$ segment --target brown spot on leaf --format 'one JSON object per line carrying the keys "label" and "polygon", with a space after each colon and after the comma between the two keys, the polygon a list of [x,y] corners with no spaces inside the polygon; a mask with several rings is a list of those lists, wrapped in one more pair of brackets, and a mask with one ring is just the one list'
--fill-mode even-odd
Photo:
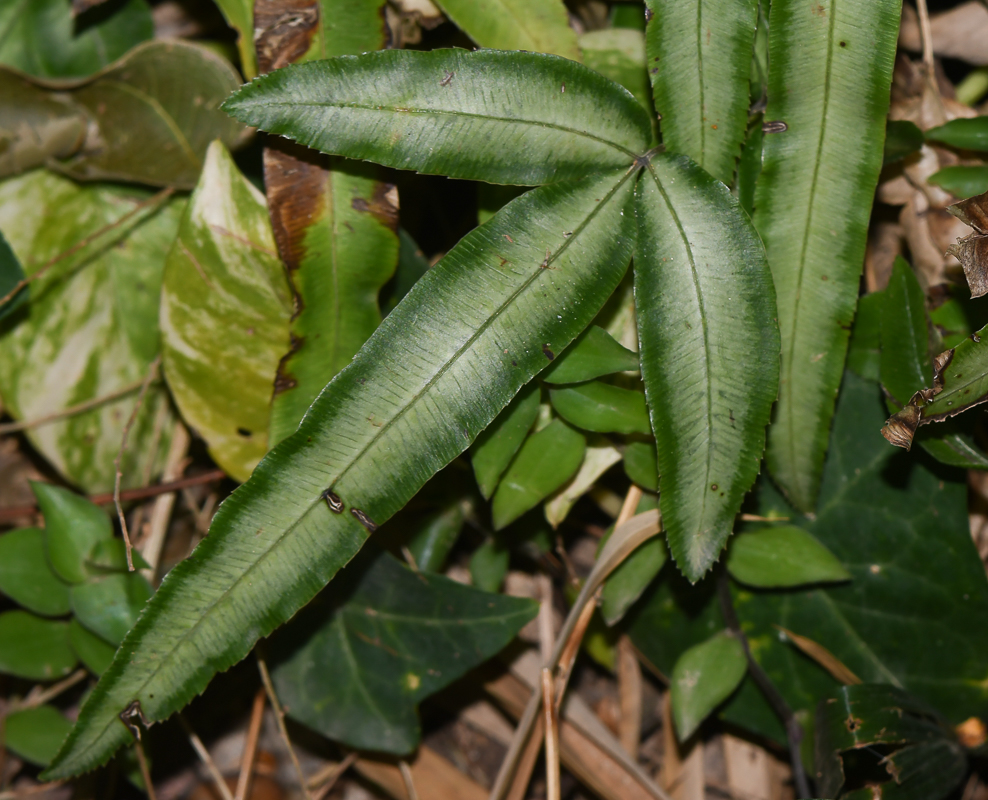
{"label": "brown spot on leaf", "polygon": [[940,392],[943,388],[943,373],[952,361],[954,354],[954,349],[950,349],[935,356],[933,360],[933,388],[935,394]]}
{"label": "brown spot on leaf", "polygon": [[775,120],[773,121],[765,121],[762,125],[762,131],[767,134],[771,134],[784,132],[788,130],[788,126],[786,122],[779,120]]}
{"label": "brown spot on leaf", "polygon": [[137,723],[138,721],[146,727],[150,724],[143,712],[139,700],[133,700],[118,716],[121,721],[134,737],[137,741],[141,741],[141,730]]}
{"label": "brown spot on leaf", "polygon": [[920,410],[918,406],[910,404],[889,418],[883,427],[881,433],[891,444],[909,451],[920,420]]}
{"label": "brown spot on leaf", "polygon": [[356,518],[359,523],[370,533],[374,533],[378,527],[376,523],[374,523],[364,511],[358,508],[351,508],[351,515]]}
{"label": "brown spot on leaf", "polygon": [[255,43],[260,74],[266,73],[294,62],[309,50],[319,22],[319,0],[254,0]]}
{"label": "brown spot on leaf", "polygon": [[356,211],[369,213],[394,232],[398,230],[398,195],[395,185],[381,182],[376,184],[370,202],[365,198],[357,196],[352,199],[351,206]]}
{"label": "brown spot on leaf", "polygon": [[549,348],[548,344],[542,345],[542,351],[549,361],[554,360],[555,356],[554,352]]}
{"label": "brown spot on leaf", "polygon": [[845,721],[845,726],[850,733],[854,733],[861,728],[862,724],[863,724],[862,720],[851,715]]}
{"label": "brown spot on leaf", "polygon": [[331,512],[338,514],[342,513],[344,509],[344,504],[341,498],[334,492],[328,488],[323,492],[322,497],[326,503]]}

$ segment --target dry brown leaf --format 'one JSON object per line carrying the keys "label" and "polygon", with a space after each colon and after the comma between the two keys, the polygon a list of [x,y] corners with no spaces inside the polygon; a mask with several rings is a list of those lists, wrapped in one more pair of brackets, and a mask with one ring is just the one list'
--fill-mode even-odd
{"label": "dry brown leaf", "polygon": [[956,243],[949,246],[947,252],[957,258],[962,265],[973,299],[988,294],[988,192],[968,199],[950,206],[947,210],[959,220],[974,229],[974,232],[965,237],[957,239]]}
{"label": "dry brown leaf", "polygon": [[902,226],[895,222],[885,221],[878,221],[873,223],[870,229],[865,258],[865,275],[867,292],[872,293],[884,289],[888,284],[895,258],[902,254],[902,241],[904,233]]}
{"label": "dry brown leaf", "polygon": [[773,800],[776,790],[776,776],[771,757],[765,749],[745,740],[725,733],[722,738],[728,787],[733,797],[742,798],[746,800]]}
{"label": "dry brown leaf", "polygon": [[[451,763],[426,746],[420,745],[413,759],[408,762],[413,783],[423,797],[447,800],[486,800],[487,792],[483,787],[461,772]],[[353,768],[364,777],[381,788],[395,800],[408,800],[405,783],[397,762],[386,759],[368,758],[358,758]]]}
{"label": "dry brown leaf", "polygon": [[[976,66],[988,65],[988,48],[985,43],[988,39],[988,8],[978,0],[971,0],[947,11],[932,15],[930,19],[933,49],[935,55],[956,58]],[[916,11],[908,4],[903,4],[899,43],[903,48],[915,52],[923,50]]]}
{"label": "dry brown leaf", "polygon": [[704,745],[699,736],[692,737],[688,742],[680,744],[676,735],[671,713],[671,695],[667,691],[663,704],[663,731],[664,749],[661,773],[661,782],[674,800],[705,800],[704,749]]}
{"label": "dry brown leaf", "polygon": [[857,685],[863,683],[859,678],[827,649],[818,643],[806,637],[794,633],[778,625],[774,625],[774,627],[781,632],[799,649],[822,666],[838,681],[845,685]]}

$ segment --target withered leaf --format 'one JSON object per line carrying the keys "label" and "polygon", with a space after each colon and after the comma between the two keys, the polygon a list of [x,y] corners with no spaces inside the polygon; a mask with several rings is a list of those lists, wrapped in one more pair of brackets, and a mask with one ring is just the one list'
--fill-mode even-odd
{"label": "withered leaf", "polygon": [[962,201],[948,207],[949,212],[966,224],[974,228],[974,232],[948,248],[948,254],[954,255],[962,265],[973,299],[988,294],[988,192],[982,194]]}
{"label": "withered leaf", "polygon": [[954,354],[954,349],[952,348],[935,356],[933,360],[933,385],[934,395],[939,393],[943,388],[943,373],[952,361]]}
{"label": "withered leaf", "polygon": [[915,433],[920,421],[920,410],[918,406],[910,404],[889,418],[882,429],[882,435],[893,445],[904,448],[906,452],[910,450]]}

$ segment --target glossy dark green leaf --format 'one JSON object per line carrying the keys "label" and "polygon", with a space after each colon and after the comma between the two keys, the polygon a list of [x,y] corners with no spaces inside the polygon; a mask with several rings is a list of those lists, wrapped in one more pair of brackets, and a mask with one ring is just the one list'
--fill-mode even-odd
{"label": "glossy dark green leaf", "polygon": [[[24,434],[34,448],[70,483],[95,494],[112,490],[115,476],[114,463],[141,384],[159,350],[158,308],[161,273],[178,226],[183,201],[144,190],[106,185],[85,186],[45,170],[35,170],[0,182],[0,216],[5,234],[29,277],[50,261],[57,262],[30,285],[31,301],[23,307],[12,324],[0,326],[0,388],[5,410],[16,419],[33,419],[131,388],[131,392],[87,410],[28,429]],[[151,385],[128,436],[128,446],[121,461],[123,488],[145,484],[145,474],[154,479],[167,453],[174,422],[163,386],[157,381]],[[72,370],[63,366],[70,353]]]}
{"label": "glossy dark green leaf", "polygon": [[36,528],[27,528],[8,532],[0,536],[0,591],[29,611],[45,616],[60,616],[69,613],[68,587],[52,570],[47,557],[44,531]]}
{"label": "glossy dark green leaf", "polygon": [[988,329],[983,329],[960,343],[954,350],[948,365],[942,371],[943,389],[926,405],[921,409],[921,419],[937,421],[952,417],[973,406],[985,402],[988,398]]}
{"label": "glossy dark green leaf", "polygon": [[501,477],[527,436],[539,413],[540,393],[538,384],[534,382],[522,389],[511,402],[477,438],[471,448],[471,461],[478,486],[485,499],[490,499],[496,489]]}
{"label": "glossy dark green leaf", "polygon": [[58,168],[77,180],[121,180],[192,189],[197,181],[209,143],[218,138],[228,147],[237,146],[245,130],[221,111],[218,105],[241,83],[236,72],[226,60],[205,47],[180,40],[149,42],[130,51],[126,56],[71,92],[72,102],[86,109],[99,125],[99,147],[83,148],[78,154],[57,164]]}
{"label": "glossy dark green leaf", "polygon": [[656,111],[660,116],[663,142],[669,150],[687,155],[723,183],[731,184],[747,127],[749,99],[749,74],[757,17],[758,0],[680,0],[676,2],[646,1],[652,16],[645,31],[649,73],[653,87]]}
{"label": "glossy dark green leaf", "polygon": [[553,407],[565,420],[582,429],[597,432],[635,433],[647,435],[652,432],[645,403],[645,395],[641,392],[622,388],[597,381],[592,381],[572,386],[550,389],[550,397]]}
{"label": "glossy dark green leaf", "polygon": [[726,568],[735,579],[749,586],[761,588],[793,587],[802,585],[850,580],[851,575],[826,547],[802,528],[791,525],[781,525],[741,534],[734,538],[728,553]]}
{"label": "glossy dark green leaf", "polygon": [[928,182],[944,189],[959,198],[964,199],[985,193],[988,189],[988,166],[958,165],[943,168],[928,178]]}
{"label": "glossy dark green leaf", "polygon": [[547,426],[528,437],[505,473],[492,499],[492,517],[495,530],[499,530],[532,508],[566,483],[577,471],[583,460],[586,448],[586,437],[557,418]]}
{"label": "glossy dark green leaf", "polygon": [[86,561],[98,543],[112,539],[113,528],[105,511],[74,492],[46,483],[35,482],[31,484],[45,519],[45,533],[48,561],[57,576],[69,584],[81,583],[89,577],[90,572],[86,567]]}
{"label": "glossy dark green leaf", "polygon": [[68,637],[73,651],[81,662],[92,672],[97,675],[102,675],[111,664],[117,648],[82,626],[78,620],[74,618],[69,622]]}
{"label": "glossy dark green leaf", "polygon": [[[737,611],[755,656],[796,712],[812,716],[819,702],[839,688],[834,678],[787,641],[774,626],[780,626],[817,642],[865,682],[893,683],[934,705],[953,723],[988,714],[988,689],[984,685],[984,664],[988,662],[988,636],[969,622],[988,614],[988,580],[968,530],[965,473],[938,465],[921,452],[905,453],[892,448],[874,432],[886,415],[878,385],[848,372],[844,378],[816,521],[810,521],[793,510],[767,480],[760,481],[756,514],[788,518],[805,528],[841,562],[853,576],[850,582],[807,590],[758,592],[736,588],[733,593]],[[636,646],[666,675],[681,652],[723,626],[713,579],[690,587],[667,569],[633,612],[629,628]],[[722,712],[726,720],[785,743],[785,732],[757,687],[747,681]]]}
{"label": "glossy dark green leaf", "polygon": [[652,425],[657,441],[661,511],[670,551],[677,565],[691,581],[699,579],[716,559],[727,540],[743,497],[758,474],[770,412],[778,391],[779,337],[771,275],[758,236],[728,190],[683,156],[656,155],[639,182],[637,191],[638,249],[635,256],[635,292],[643,378]]}
{"label": "glossy dark green leaf", "polygon": [[503,50],[523,50],[533,52],[555,54],[577,62],[582,58],[575,31],[570,27],[566,8],[561,0],[500,0],[496,3],[478,3],[471,0],[439,0],[439,4],[449,19],[481,47]]}
{"label": "glossy dark green leaf", "polygon": [[901,746],[881,761],[890,780],[876,788],[884,798],[895,800],[938,800],[949,795],[967,773],[967,758],[949,726],[936,710],[893,685],[881,684],[863,684],[841,687],[834,696],[819,705],[816,715],[816,737],[815,748],[818,779],[817,792],[828,797],[837,797],[845,781],[842,753],[869,747]]}
{"label": "glossy dark green leaf", "polygon": [[[369,340],[353,362],[322,393],[296,433],[274,449],[217,512],[209,534],[189,558],[171,570],[82,709],[74,731],[47,773],[52,776],[76,774],[104,763],[130,736],[116,716],[136,698],[148,720],[160,720],[172,714],[204,689],[212,675],[244,658],[256,640],[287,620],[309,601],[362,546],[371,528],[393,516],[431,476],[461,453],[547,362],[543,345],[562,350],[584,329],[622,279],[633,248],[632,181],[624,170],[573,183],[542,187],[515,200],[487,224],[470,233],[424,276]],[[132,658],[137,652],[158,654],[154,660]],[[552,269],[543,269],[548,245]]]}
{"label": "glossy dark green leaf", "polygon": [[654,492],[658,490],[659,479],[656,448],[653,442],[631,442],[625,447],[624,456],[624,469],[629,478],[641,487]]}
{"label": "glossy dark green leaf", "polygon": [[0,672],[29,680],[44,681],[56,680],[68,674],[76,664],[76,658],[69,644],[67,622],[43,619],[28,612],[19,610],[0,613]]}
{"label": "glossy dark green leaf", "polygon": [[557,356],[553,362],[540,376],[547,383],[557,384],[578,383],[618,372],[639,370],[639,355],[624,347],[602,328],[592,325],[568,348],[562,354]]}
{"label": "glossy dark green leaf", "polygon": [[836,397],[844,368],[845,355],[859,289],[869,217],[882,160],[882,150],[901,4],[898,0],[879,0],[842,6],[833,0],[823,0],[811,8],[800,0],[773,0],[771,5],[768,103],[764,116],[766,124],[783,123],[786,129],[766,134],[763,147],[763,169],[756,189],[754,221],[766,248],[778,298],[778,316],[782,338],[780,394],[768,436],[767,462],[770,472],[797,508],[808,512],[815,507]]}
{"label": "glossy dark green leaf", "polygon": [[72,726],[71,722],[56,709],[48,704],[9,713],[4,720],[4,744],[16,755],[37,766],[46,766],[57,752]]}
{"label": "glossy dark green leaf", "polygon": [[883,156],[883,164],[888,164],[902,159],[920,149],[924,142],[923,132],[912,122],[905,120],[888,120],[886,127],[886,132]]}
{"label": "glossy dark green leaf", "polygon": [[290,716],[336,741],[352,747],[402,754],[415,749],[421,734],[416,708],[419,702],[503,648],[537,612],[537,604],[530,600],[486,593],[439,576],[413,572],[388,554],[376,556],[372,549],[359,557],[341,573],[340,578],[276,638],[271,651],[279,654],[273,673],[275,687]]}
{"label": "glossy dark green leaf", "polygon": [[469,566],[472,584],[479,589],[489,592],[499,592],[509,565],[509,550],[494,537],[489,537],[475,550],[470,559]]}
{"label": "glossy dark green leaf", "polygon": [[243,122],[285,136],[322,151],[420,172],[504,183],[531,185],[580,177],[602,170],[628,166],[648,145],[651,130],[648,115],[628,91],[579,64],[557,57],[531,53],[445,49],[428,52],[387,51],[287,67],[255,80],[230,98],[223,107]]}
{"label": "glossy dark green leaf", "polygon": [[119,645],[136,621],[153,591],[143,576],[135,571],[121,574],[113,574],[91,579],[85,583],[73,586],[70,593],[73,613],[80,623],[112,645]]}
{"label": "glossy dark green leaf", "polygon": [[747,662],[740,640],[725,631],[685,651],[678,659],[672,673],[670,685],[672,713],[678,738],[681,742],[687,740],[710,713],[734,692],[746,674]]}
{"label": "glossy dark green leaf", "polygon": [[216,5],[221,11],[229,26],[237,32],[237,48],[240,59],[240,66],[245,78],[252,79],[258,74],[256,49],[254,43],[254,4],[252,0],[216,0]]}
{"label": "glossy dark green leaf", "polygon": [[943,125],[925,130],[925,140],[937,142],[961,149],[981,151],[988,151],[988,116],[977,116],[979,117],[953,119]]}
{"label": "glossy dark green leaf", "polygon": [[881,355],[881,321],[884,298],[883,294],[878,292],[862,296],[859,300],[847,356],[847,367],[860,377],[876,382],[880,381]]}
{"label": "glossy dark green leaf", "polygon": [[929,350],[929,332],[925,304],[925,295],[912,269],[904,259],[897,257],[894,263],[888,287],[882,294],[881,323],[881,383],[899,402],[897,408],[908,402],[915,392],[932,384],[932,367]]}
{"label": "glossy dark green leaf", "polygon": [[14,67],[39,78],[70,78],[86,76],[99,70],[122,56],[134,46],[153,37],[154,29],[150,8],[144,0],[126,0],[107,4],[105,8],[94,10],[77,18],[72,12],[70,3],[63,0],[29,0],[25,3],[8,0],[0,5],[0,63]]}
{"label": "glossy dark green leaf", "polygon": [[428,572],[442,572],[446,558],[459,536],[466,518],[464,503],[455,502],[443,509],[428,515],[409,540],[407,547],[419,569]]}
{"label": "glossy dark green leaf", "polygon": [[189,201],[164,268],[160,307],[161,342],[164,374],[177,407],[185,420],[205,442],[214,461],[236,480],[245,481],[268,449],[272,391],[280,361],[290,347],[291,292],[282,263],[277,254],[264,196],[243,176],[226,148],[218,141],[210,145],[198,184]]}

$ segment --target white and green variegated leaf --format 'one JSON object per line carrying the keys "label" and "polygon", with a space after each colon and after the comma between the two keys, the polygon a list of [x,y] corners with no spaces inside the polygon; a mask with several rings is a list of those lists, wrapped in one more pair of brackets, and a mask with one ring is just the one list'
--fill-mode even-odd
{"label": "white and green variegated leaf", "polygon": [[646,31],[647,64],[664,143],[669,150],[687,155],[711,174],[726,184],[731,184],[747,126],[749,99],[749,75],[757,18],[757,0],[647,0],[650,17]]}
{"label": "white and green variegated leaf", "polygon": [[180,413],[206,442],[214,461],[235,479],[244,481],[267,450],[272,388],[280,359],[289,346],[289,320],[292,312],[291,293],[275,245],[265,199],[240,173],[228,151],[218,140],[210,146],[199,183],[192,195],[166,263],[161,298],[162,351],[165,376]]}
{"label": "white and green variegated leaf", "polygon": [[[26,435],[42,455],[68,480],[91,492],[108,491],[114,484],[114,463],[126,424],[137,397],[137,388],[158,352],[158,300],[165,257],[174,238],[184,202],[174,199],[135,210],[148,192],[101,185],[81,186],[40,169],[0,183],[0,227],[29,277],[51,260],[116,221],[125,220],[59,261],[31,286],[30,302],[0,323],[0,390],[6,410],[17,419],[41,417],[134,385],[133,393],[70,417],[31,428]],[[125,485],[142,484],[167,452],[171,416],[162,387],[152,386],[129,434],[128,447],[121,462]]]}
{"label": "white and green variegated leaf", "polygon": [[167,718],[203,690],[212,676],[243,658],[254,644],[307,603],[360,548],[371,531],[401,508],[432,475],[458,455],[536,373],[549,363],[545,350],[561,352],[587,325],[623,277],[634,246],[633,170],[627,168],[527,192],[471,233],[418,282],[347,367],[323,390],[295,433],[272,450],[246,483],[219,508],[209,535],[190,557],[170,572],[83,707],[78,722],[46,775],[55,778],[94,769],[132,737],[117,715],[135,700],[151,722]]}
{"label": "white and green variegated leaf", "polygon": [[782,345],[780,394],[768,440],[767,465],[777,483],[800,510],[811,511],[816,504],[835,402],[842,377],[849,335],[858,296],[870,211],[881,164],[901,1],[875,0],[863,3],[840,0],[773,0],[770,11],[768,100],[761,173],[756,186],[754,221],[766,247],[777,293]]}
{"label": "white and green variegated leaf", "polygon": [[325,152],[420,172],[519,185],[535,185],[581,177],[609,169],[626,167],[647,148],[652,129],[648,114],[627,90],[578,63],[543,54],[480,50],[444,49],[426,52],[391,50],[289,66],[257,79],[226,100],[224,109],[241,121]]}
{"label": "white and green variegated leaf", "polygon": [[688,579],[695,582],[713,565],[726,543],[742,501],[758,473],[772,404],[777,394],[779,371],[779,335],[772,282],[761,241],[728,189],[684,156],[656,155],[638,182],[637,197],[639,236],[635,258],[635,279],[642,375],[657,447],[661,514],[671,555]]}

